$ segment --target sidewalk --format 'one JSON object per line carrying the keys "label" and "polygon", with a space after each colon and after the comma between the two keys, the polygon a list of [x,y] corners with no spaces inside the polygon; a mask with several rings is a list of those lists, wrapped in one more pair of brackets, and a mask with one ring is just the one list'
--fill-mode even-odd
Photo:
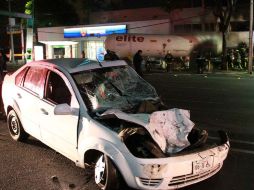
{"label": "sidewalk", "polygon": [[168,73],[163,70],[155,70],[155,69],[150,72],[144,72],[144,74],[149,75],[158,73],[162,73],[175,76],[191,75],[202,76],[225,76],[242,77],[247,78],[245,77],[253,78],[254,76],[254,71],[253,74],[249,74],[247,70],[238,71],[236,70],[227,70],[229,71],[223,70],[215,70],[208,72],[209,71],[205,71],[201,74],[197,73],[195,70],[183,71],[175,71]]}
{"label": "sidewalk", "polygon": [[[254,70],[252,75],[247,73],[249,72],[246,70],[239,71],[235,70],[227,70],[229,71],[223,70],[215,69],[212,71],[205,71],[201,74],[199,74],[195,71],[197,70],[187,70],[189,71],[180,70],[174,71],[170,73],[169,72],[166,74],[173,75],[201,75],[199,76],[206,75],[218,75],[242,77],[254,77]],[[15,64],[8,62],[7,65],[7,72],[13,72],[18,69],[25,64],[21,62],[19,62],[15,63]],[[162,73],[166,73],[165,70],[155,69],[151,70],[153,71],[148,72],[144,71],[144,74],[149,74]]]}
{"label": "sidewalk", "polygon": [[[253,78],[254,76],[254,72],[253,74],[249,74],[247,70],[227,70],[229,71],[223,70],[215,70],[211,72],[204,71],[203,75],[218,75],[229,76],[244,77],[248,77]],[[196,74],[199,75],[201,74]],[[193,72],[192,74],[194,74]]]}

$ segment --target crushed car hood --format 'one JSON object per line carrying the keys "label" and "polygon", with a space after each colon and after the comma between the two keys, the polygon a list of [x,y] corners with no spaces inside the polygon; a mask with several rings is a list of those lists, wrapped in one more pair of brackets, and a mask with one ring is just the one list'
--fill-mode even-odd
{"label": "crushed car hood", "polygon": [[174,108],[174,109],[153,112],[152,114],[129,114],[125,113],[120,110],[116,109],[110,109],[104,112],[101,116],[103,118],[109,118],[116,117],[119,119],[123,120],[143,126],[150,134],[153,139],[159,146],[163,152],[169,154],[178,152],[189,146],[190,144],[187,137],[190,132],[194,126],[194,123],[190,119],[190,111],[186,110]]}

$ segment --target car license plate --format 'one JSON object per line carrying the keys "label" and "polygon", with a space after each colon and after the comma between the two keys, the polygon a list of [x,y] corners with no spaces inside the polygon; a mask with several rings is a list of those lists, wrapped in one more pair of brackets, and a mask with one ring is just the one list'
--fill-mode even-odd
{"label": "car license plate", "polygon": [[201,173],[210,169],[211,167],[212,169],[213,163],[213,156],[207,156],[207,157],[201,160],[195,161],[193,163],[193,172],[194,174]]}

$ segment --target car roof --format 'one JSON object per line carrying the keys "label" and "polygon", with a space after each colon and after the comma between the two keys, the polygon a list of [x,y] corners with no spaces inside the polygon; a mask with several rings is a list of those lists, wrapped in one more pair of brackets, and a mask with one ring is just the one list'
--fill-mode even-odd
{"label": "car roof", "polygon": [[30,62],[29,65],[44,65],[63,68],[69,72],[70,73],[74,73],[82,71],[89,70],[104,68],[110,67],[121,66],[127,65],[125,61],[124,60],[108,61],[99,62],[94,60],[90,60],[85,58],[62,58],[60,59],[50,59],[38,61]]}

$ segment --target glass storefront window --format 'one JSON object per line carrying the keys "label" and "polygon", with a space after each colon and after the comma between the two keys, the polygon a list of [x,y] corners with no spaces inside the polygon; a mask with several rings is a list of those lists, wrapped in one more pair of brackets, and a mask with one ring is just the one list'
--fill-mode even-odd
{"label": "glass storefront window", "polygon": [[105,53],[104,42],[102,41],[87,41],[86,44],[87,42],[86,49],[86,55],[88,59],[97,60],[97,59],[101,61],[103,60],[104,54]]}

